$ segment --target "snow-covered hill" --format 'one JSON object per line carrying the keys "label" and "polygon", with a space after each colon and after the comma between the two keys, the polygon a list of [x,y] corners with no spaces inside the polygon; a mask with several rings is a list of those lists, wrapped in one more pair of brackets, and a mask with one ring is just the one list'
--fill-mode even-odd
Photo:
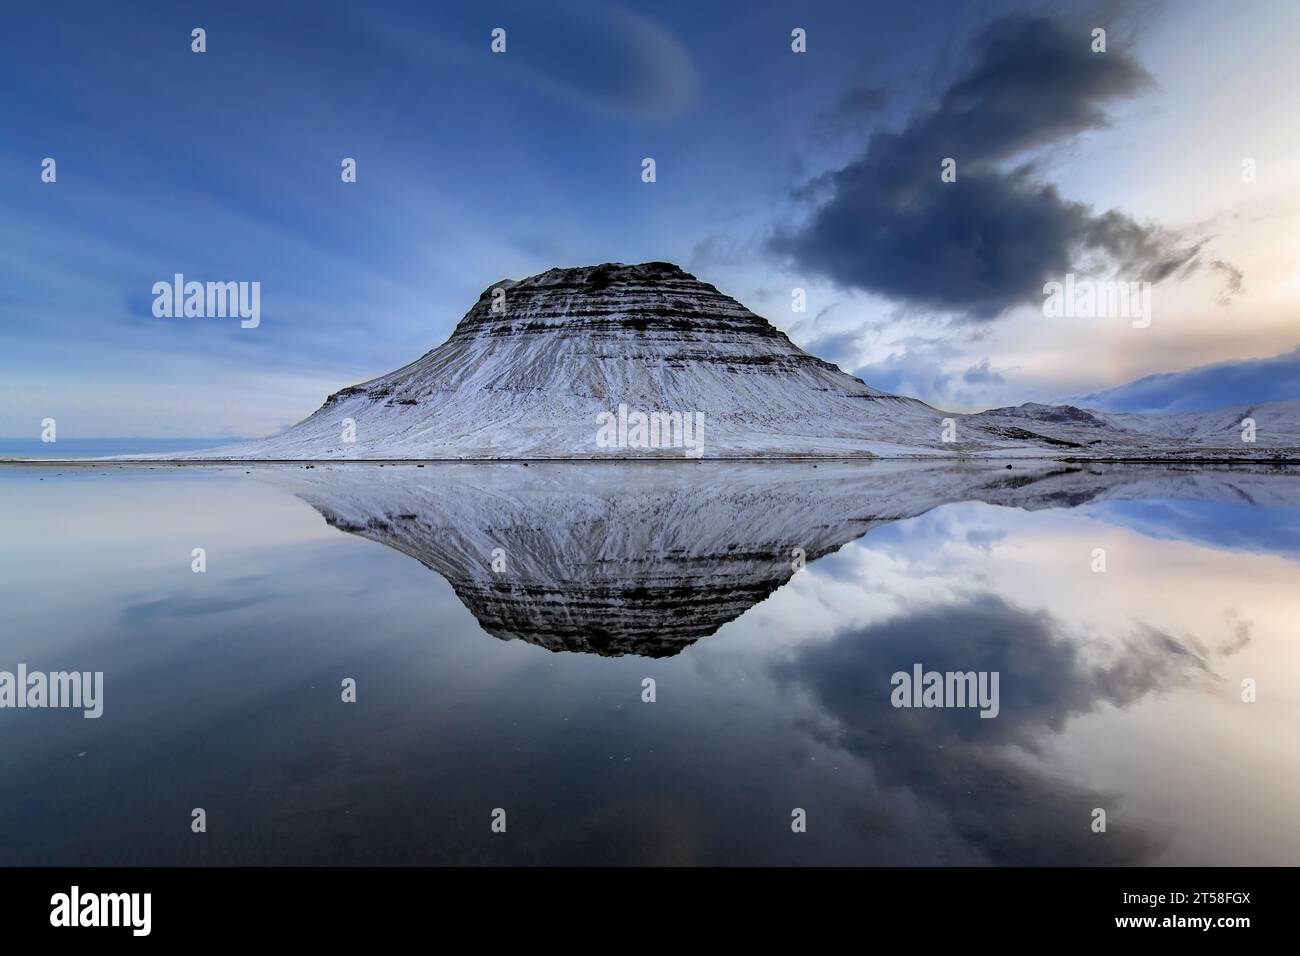
{"label": "snow-covered hill", "polygon": [[[1085,409],[1069,405],[1054,406],[1031,403],[1009,408],[992,409],[966,418],[979,423],[988,428],[1024,429],[1078,446],[1072,454],[1099,458],[1113,454],[1123,457],[1157,456],[1162,457],[1295,457],[1300,448],[1300,400],[1268,402],[1201,412],[1159,413],[1114,412]],[[1246,421],[1254,424],[1254,442],[1243,441]]]}
{"label": "snow-covered hill", "polygon": [[441,459],[853,457],[965,456],[970,455],[1289,457],[1300,442],[1300,402],[1273,403],[1253,409],[1258,428],[1254,444],[1241,441],[1242,410],[1162,417],[1029,405],[971,415],[945,413],[918,400],[884,393],[795,346],[783,333],[730,297],[667,262],[556,269],[519,281],[503,280],[486,289],[446,342],[401,369],[330,395],[318,411],[278,436],[183,456],[204,459]]}

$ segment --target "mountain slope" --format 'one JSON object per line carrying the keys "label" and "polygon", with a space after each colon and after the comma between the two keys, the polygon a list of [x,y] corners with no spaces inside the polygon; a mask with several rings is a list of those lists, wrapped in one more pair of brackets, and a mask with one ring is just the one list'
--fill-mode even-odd
{"label": "mountain slope", "polygon": [[[667,262],[556,269],[519,281],[504,280],[486,289],[446,342],[401,369],[330,395],[318,411],[278,436],[183,457],[206,459],[345,459],[692,458],[834,456],[1149,454],[1152,447],[1190,441],[1203,448],[1218,443],[1240,455],[1241,439],[1228,428],[1146,428],[1137,416],[1078,417],[1035,405],[965,416],[943,412],[917,400],[879,391],[792,344],[786,335],[727,295]],[[680,413],[679,430],[650,441],[637,425],[636,414]],[[1252,455],[1279,444],[1276,433],[1262,433]],[[608,427],[603,415],[626,420],[627,428]]]}
{"label": "mountain slope", "polygon": [[[1300,445],[1300,400],[1267,402],[1203,412],[1157,413],[1111,412],[1066,405],[1054,406],[1030,403],[1016,407],[993,409],[966,417],[988,428],[1023,428],[1049,435],[1056,440],[1075,443],[1079,455],[1099,457],[1115,454],[1125,457],[1147,454],[1174,457],[1205,455],[1213,457],[1232,455],[1265,458],[1293,453]],[[1254,422],[1254,444],[1242,441],[1244,421]]]}

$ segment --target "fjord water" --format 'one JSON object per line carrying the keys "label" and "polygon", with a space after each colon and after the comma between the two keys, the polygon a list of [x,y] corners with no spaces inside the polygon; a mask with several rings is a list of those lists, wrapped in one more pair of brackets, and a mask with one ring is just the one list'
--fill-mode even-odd
{"label": "fjord water", "polygon": [[[104,671],[103,717],[85,720],[79,710],[0,709],[0,864],[1298,864],[1300,661],[1295,623],[1300,580],[1300,479],[1288,468],[862,463],[642,464],[0,467],[0,669]],[[991,720],[968,708],[902,709],[890,706],[892,673],[925,670],[999,672],[1000,710]],[[191,832],[193,809],[206,810],[207,833]],[[356,703],[341,701],[343,679],[356,680]],[[206,550],[206,573],[192,571],[193,548]],[[506,833],[491,831],[494,809],[506,810]],[[792,832],[794,809],[806,811],[807,832]],[[1241,700],[1245,678],[1257,683],[1255,703]],[[655,702],[643,702],[644,679],[654,679]]]}
{"label": "fjord water", "polygon": [[0,437],[0,459],[70,459],[74,460],[136,455],[175,455],[220,446],[242,440],[230,437],[202,438],[66,438],[47,443],[37,438],[20,438]]}

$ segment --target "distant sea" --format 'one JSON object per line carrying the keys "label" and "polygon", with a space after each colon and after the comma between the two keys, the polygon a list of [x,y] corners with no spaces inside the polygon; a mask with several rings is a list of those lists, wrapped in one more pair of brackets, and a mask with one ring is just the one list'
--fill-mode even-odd
{"label": "distant sea", "polygon": [[52,459],[91,458],[120,455],[182,452],[238,443],[247,439],[226,436],[217,438],[159,438],[125,437],[62,439],[52,443],[43,443],[39,438],[0,438],[0,458],[33,458]]}

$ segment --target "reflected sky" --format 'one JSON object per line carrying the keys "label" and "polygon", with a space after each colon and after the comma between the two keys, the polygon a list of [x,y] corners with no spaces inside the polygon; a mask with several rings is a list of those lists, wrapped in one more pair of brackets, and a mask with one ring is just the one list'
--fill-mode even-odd
{"label": "reflected sky", "polygon": [[[104,717],[54,710],[0,710],[0,863],[267,864],[543,863],[854,864],[1296,864],[1300,842],[1289,816],[1300,794],[1295,596],[1299,589],[1296,475],[1280,470],[1164,473],[1156,470],[860,465],[847,466],[521,466],[162,468],[9,467],[0,471],[1,668],[104,670]],[[998,670],[1001,712],[991,721],[968,709],[893,709],[889,675],[917,663],[931,670]],[[208,811],[208,833],[190,833],[191,808]],[[207,549],[208,572],[191,573],[191,548]],[[340,702],[342,678],[357,679],[357,703]],[[1258,702],[1240,701],[1242,678],[1258,680]],[[507,833],[489,831],[494,807],[507,809]],[[794,807],[807,810],[808,832],[790,832]],[[491,545],[505,548],[507,571],[491,571]],[[1096,807],[1107,810],[1107,833],[1089,829]],[[641,702],[643,678],[656,679],[656,703]],[[1106,549],[1107,571],[1093,572],[1094,549]],[[792,548],[807,551],[806,569],[792,568]]]}

